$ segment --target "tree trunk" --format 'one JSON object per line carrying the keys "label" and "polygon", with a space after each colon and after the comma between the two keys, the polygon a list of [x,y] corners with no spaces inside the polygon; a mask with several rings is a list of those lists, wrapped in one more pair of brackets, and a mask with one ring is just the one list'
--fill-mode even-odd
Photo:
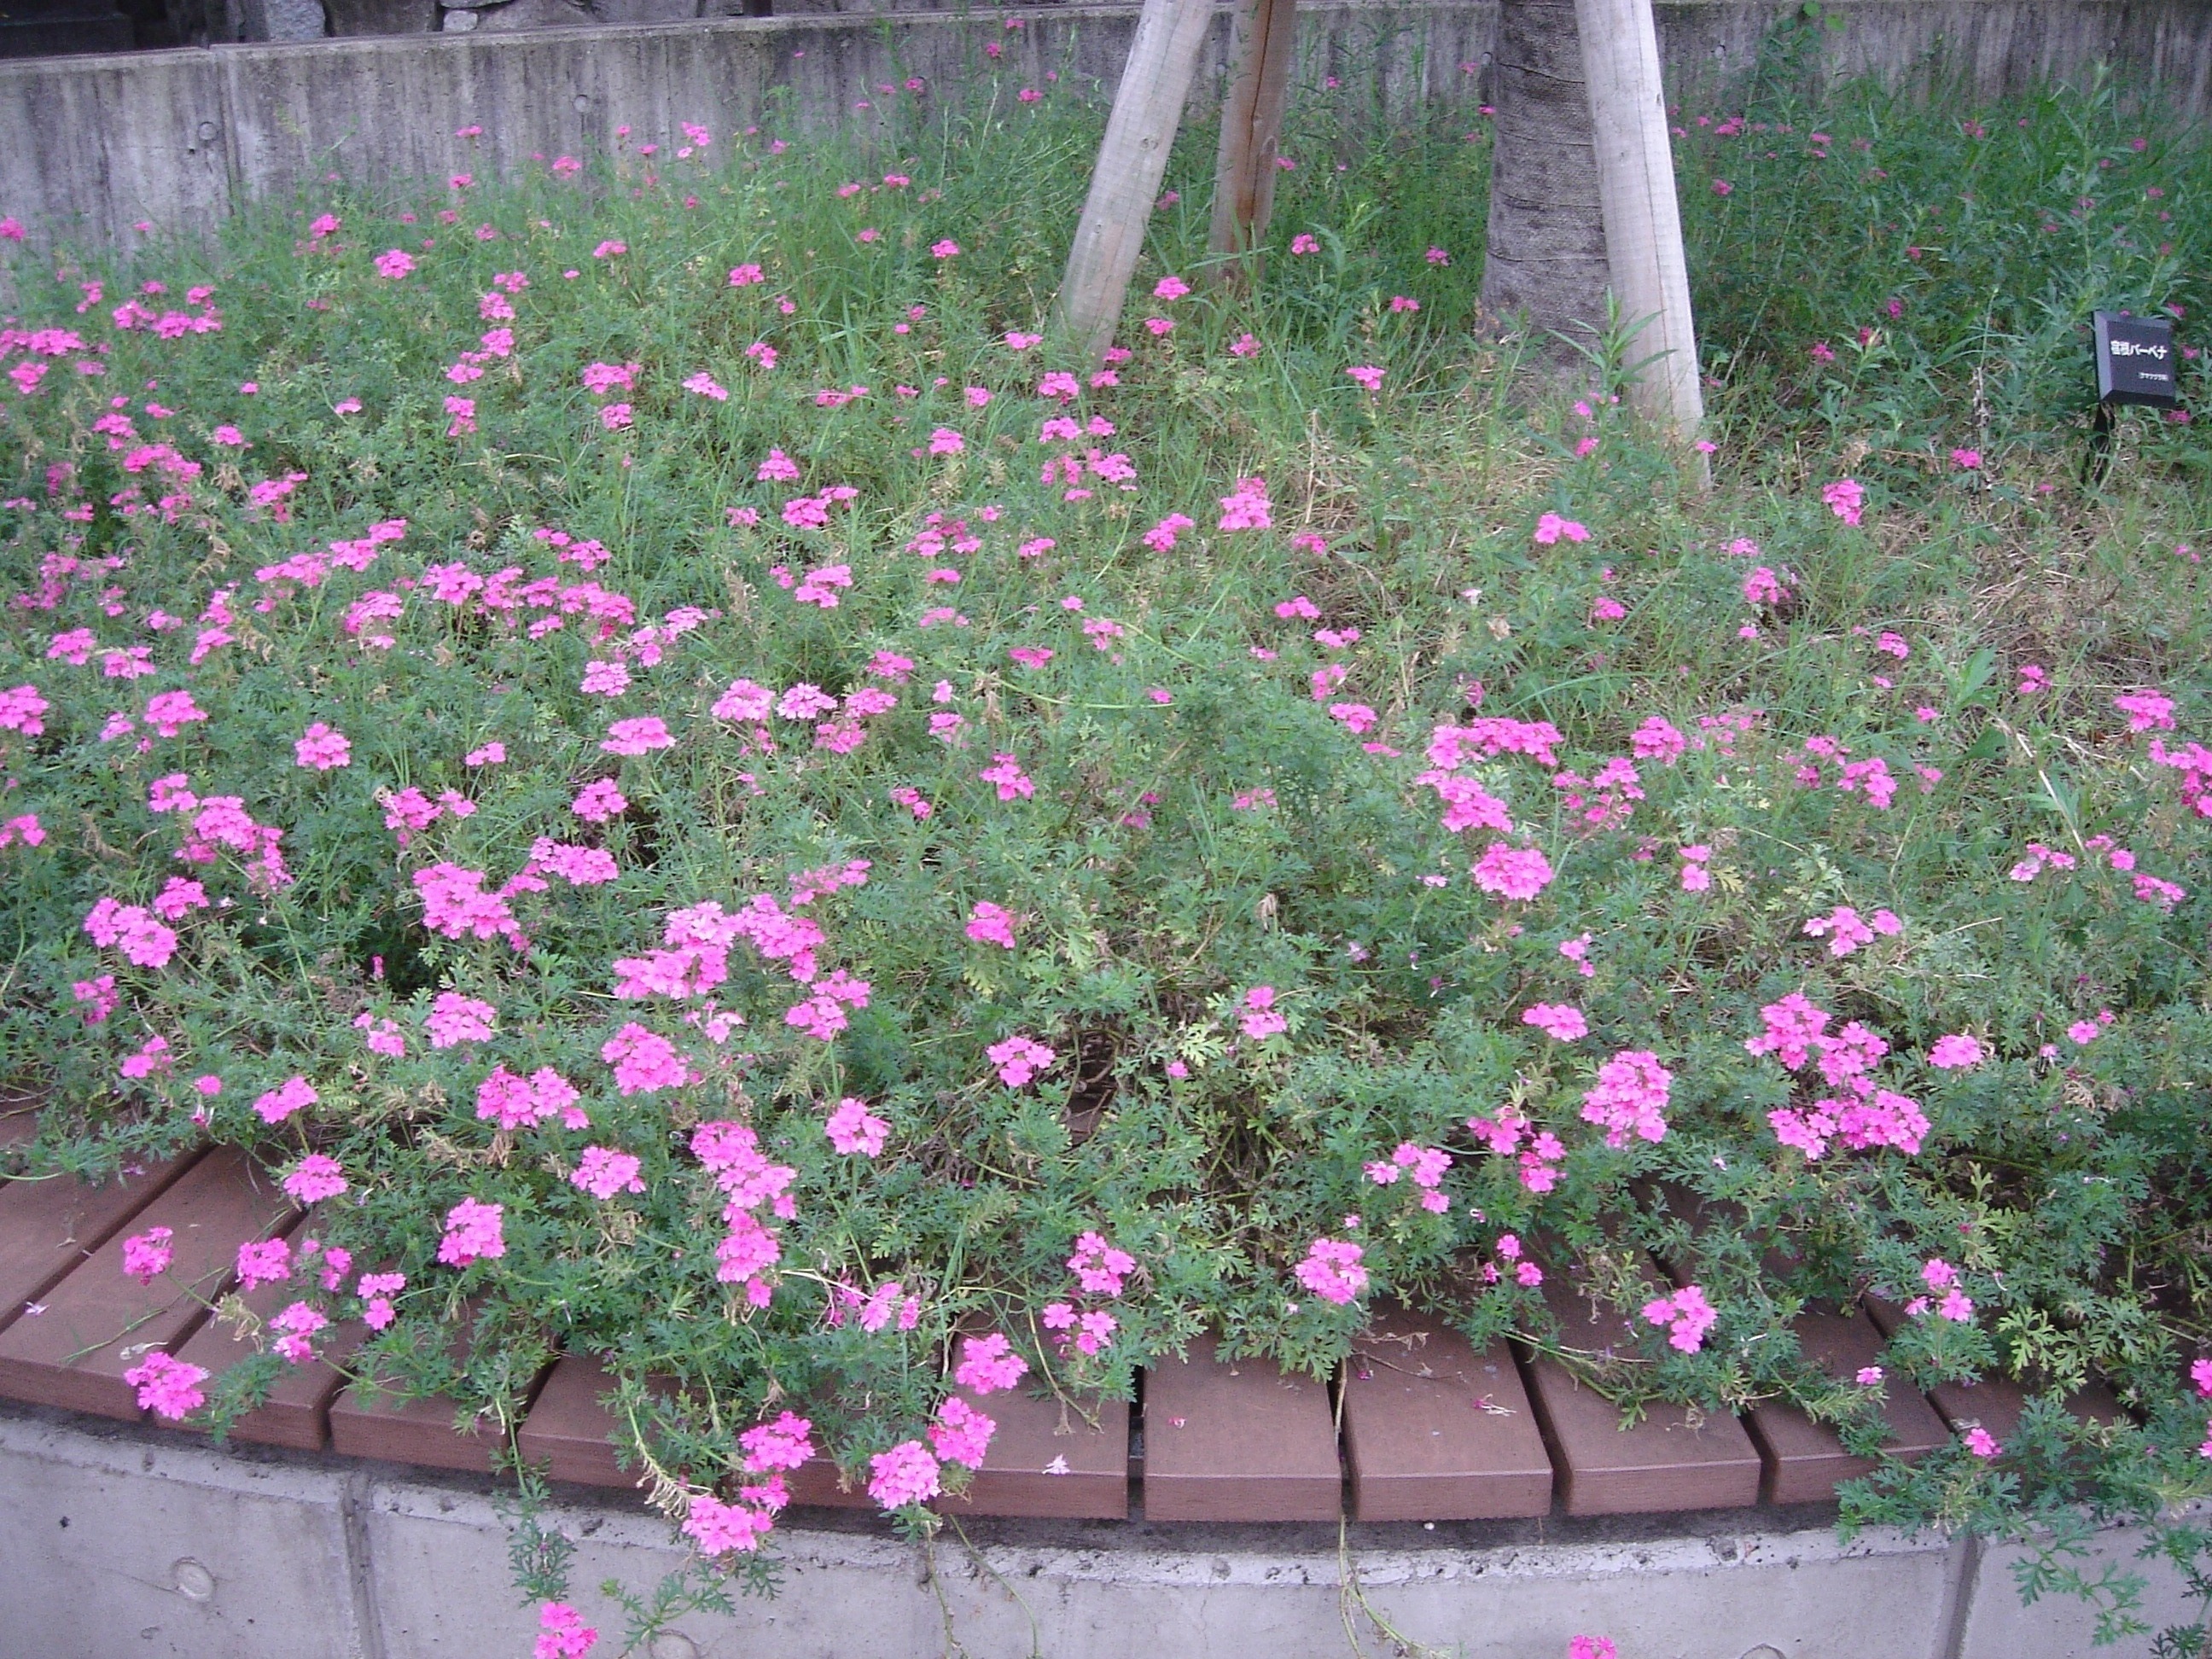
{"label": "tree trunk", "polygon": [[1136,264],[1212,17],[1211,0],[1146,0],[1109,118],[1056,304],[1055,328],[1095,363],[1109,346]]}
{"label": "tree trunk", "polygon": [[1493,157],[1481,305],[1486,315],[1501,322],[1518,318],[1529,329],[1532,357],[1560,370],[1571,371],[1584,362],[1557,333],[1589,344],[1604,325],[1608,264],[1575,0],[1501,0],[1495,66]]}
{"label": "tree trunk", "polygon": [[1295,0],[1240,0],[1235,16],[1230,88],[1223,109],[1209,245],[1219,281],[1236,288],[1256,282],[1260,273],[1255,247],[1264,238],[1271,216],[1280,134],[1295,55]]}
{"label": "tree trunk", "polygon": [[1577,0],[1585,70],[1592,95],[1590,109],[1611,285],[1624,327],[1636,327],[1626,355],[1638,368],[1630,390],[1638,410],[1685,441],[1695,439],[1703,415],[1699,371],[1671,148],[1650,0]]}

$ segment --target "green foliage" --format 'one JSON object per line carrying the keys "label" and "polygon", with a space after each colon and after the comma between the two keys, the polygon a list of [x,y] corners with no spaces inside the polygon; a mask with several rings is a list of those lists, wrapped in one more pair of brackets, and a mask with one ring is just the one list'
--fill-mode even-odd
{"label": "green foliage", "polygon": [[[349,1184],[313,1211],[313,1237],[408,1283],[354,1368],[508,1425],[555,1348],[605,1357],[632,1457],[666,1513],[734,1476],[738,1432],[792,1408],[854,1478],[930,1419],[957,1328],[1000,1329],[1073,1411],[1202,1331],[1320,1374],[1342,1360],[1364,1316],[1297,1272],[1316,1239],[1358,1243],[1367,1290],[1446,1310],[1476,1339],[1558,1340],[1530,1269],[1599,1287],[1629,1312],[1633,1340],[1577,1360],[1623,1403],[1793,1401],[1875,1451],[1879,1390],[2003,1373],[2038,1397],[1996,1457],[1957,1446],[1851,1488],[1846,1522],[2057,1528],[2203,1492],[2185,1370],[2212,1325],[2204,818],[2148,738],[2183,749],[2210,718],[2200,432],[2136,418],[2109,485],[2076,486],[2086,308],[2200,302],[2205,151],[2162,137],[2136,151],[2109,96],[2039,96],[1961,124],[1851,86],[1816,108],[1761,105],[1735,138],[1686,125],[1734,188],[1686,192],[1720,441],[1709,496],[1607,397],[1636,345],[1620,328],[1590,403],[1516,409],[1509,352],[1472,337],[1487,146],[1462,124],[1359,128],[1327,88],[1301,100],[1263,284],[1247,300],[1202,283],[1206,134],[1181,143],[1142,277],[1189,276],[1198,293],[1132,305],[1128,359],[1063,410],[1035,392],[1066,361],[1005,338],[1042,326],[1100,112],[982,82],[971,109],[887,111],[880,141],[779,149],[763,134],[418,195],[334,186],[228,227],[221,248],[15,267],[29,324],[82,330],[33,393],[6,403],[0,687],[35,686],[43,729],[5,732],[6,811],[37,814],[46,839],[0,848],[0,1072],[50,1103],[10,1169],[98,1171],[212,1134],[287,1170],[320,1153]],[[1895,1144],[1784,1145],[1772,1114],[1822,1112],[1847,1083],[1745,1048],[1796,994],[1887,1045],[1872,1073],[1928,1120]],[[737,940],[679,996],[623,994],[676,913],[768,899],[819,927],[817,975]],[[1790,1322],[1809,1304],[1921,1296],[1942,1261],[1974,1316],[1906,1318],[1876,1385],[1831,1378],[1802,1357]],[[744,1123],[788,1178],[772,1265],[717,1278],[732,1219],[692,1139],[703,1121]],[[1478,718],[1553,726],[1557,764],[1492,752],[1457,769],[1509,812],[1512,831],[1446,830],[1435,780]],[[1609,1146],[1584,1109],[1616,1054],[1666,1066],[1665,1135]],[[87,934],[95,903],[151,904],[180,872],[207,888],[160,966]],[[281,832],[284,871],[155,809],[149,790],[172,774]],[[493,1066],[572,1081],[589,1126],[497,1124],[477,1109]],[[212,285],[222,328],[167,339],[104,319],[144,282]],[[890,703],[805,719],[714,714],[737,680]],[[524,1475],[516,1565],[532,1595],[556,1595],[568,1558]],[[605,1047],[633,1024],[681,1048],[690,1080],[623,1083]],[[458,868],[504,897],[477,932],[426,911],[424,883]],[[1699,1287],[1717,1320],[1688,1352],[1638,1310],[1677,1282]],[[1492,843],[1544,851],[1553,878],[1515,899],[1469,878]],[[2024,1589],[2099,1595],[2126,1622],[2129,1583],[2074,1573],[2063,1532]],[[787,1020],[834,969],[868,983],[826,1041]],[[463,1201],[501,1206],[501,1255],[439,1259]],[[1067,1262],[1091,1231],[1135,1259],[1120,1291],[1082,1293]],[[635,1639],[722,1590],[686,1576],[629,1605]],[[255,1356],[210,1389],[225,1421],[279,1374],[249,1313]],[[836,1152],[824,1120],[850,1097],[889,1126],[879,1157]],[[2131,1420],[2084,1426],[2060,1402],[2094,1373],[2119,1389]],[[1804,928],[1842,907],[1902,925],[1844,953]],[[586,1146],[636,1158],[639,1192],[581,1188]],[[1272,528],[1217,529],[1239,478],[1267,480]],[[494,1007],[493,1034],[431,1042],[446,995]],[[2114,697],[2159,687],[2177,729],[2135,733]],[[572,884],[539,842],[607,854],[615,880]],[[1534,1004],[1575,1004],[1590,1034],[1555,1042],[1522,1018]],[[1018,1036],[1054,1057],[1017,1086],[987,1051]],[[343,768],[295,763],[314,722],[350,739]],[[671,746],[611,753],[609,721],[651,717]],[[147,697],[179,690],[209,716],[163,735]],[[296,1075],[319,1097],[272,1125],[254,1103]],[[1865,485],[1864,524],[1844,524],[1819,491],[1847,474]],[[1445,1154],[1436,1210],[1396,1152]],[[966,931],[981,903],[1010,914],[1014,950]],[[327,550],[404,519],[358,571]],[[1113,1322],[1087,1345],[1055,1328],[1060,1306]],[[1927,1063],[1947,1034],[1987,1051],[1972,1068]],[[843,567],[833,607],[800,602],[808,575]],[[586,388],[586,366],[637,364],[628,389]],[[625,801],[605,823],[571,806],[599,783]],[[814,528],[781,509],[841,486]],[[1034,793],[981,775],[1011,754]],[[864,884],[797,878],[866,860]],[[142,644],[150,678],[106,672]]]}

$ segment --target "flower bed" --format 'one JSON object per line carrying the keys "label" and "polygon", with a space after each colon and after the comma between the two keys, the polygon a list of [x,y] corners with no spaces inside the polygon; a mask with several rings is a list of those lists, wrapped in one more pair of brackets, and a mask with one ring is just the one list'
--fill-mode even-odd
{"label": "flower bed", "polygon": [[[251,1146],[313,1224],[240,1253],[236,1289],[296,1285],[251,1359],[218,1376],[157,1350],[131,1376],[148,1409],[228,1421],[346,1321],[373,1333],[349,1363],[413,1390],[513,1407],[555,1346],[605,1357],[662,1508],[755,1588],[788,1475],[821,1450],[914,1527],[982,1460],[994,1391],[1127,1394],[1139,1363],[1202,1334],[1324,1374],[1386,1294],[1559,1350],[1543,1289],[1571,1264],[1632,1317],[1637,1348],[1567,1356],[1622,1403],[1790,1401],[1872,1453],[1885,1392],[2003,1371],[2039,1396],[2005,1442],[1984,1431],[1845,1488],[1845,1518],[1998,1526],[2202,1489],[2204,1163],[2202,859],[2212,799],[2199,562],[2203,443],[2186,425],[2141,428],[2112,493],[2079,492],[2062,420],[2082,300],[2189,305],[2205,233],[2157,216],[2209,172],[2201,151],[2144,153],[2106,106],[2051,100],[1960,128],[1852,95],[1766,210],[1742,176],[1692,216],[1703,271],[1784,236],[1874,250],[1812,264],[1807,317],[1717,296],[1720,489],[1701,499],[1605,395],[1524,419],[1503,401],[1504,356],[1467,343],[1484,149],[1452,130],[1352,150],[1308,106],[1263,295],[1232,303],[1196,284],[1204,204],[1164,198],[1147,297],[1104,370],[1057,358],[1037,331],[1096,116],[1051,96],[913,127],[874,157],[690,128],[600,161],[388,201],[337,188],[240,229],[225,253],[17,275],[33,297],[9,333],[10,600],[0,635],[10,1074],[52,1098],[31,1165],[100,1170],[210,1138]],[[1793,1318],[1869,1291],[1900,1307],[1881,1362],[1838,1378],[1800,1352]],[[2049,205],[2081,269],[2002,317],[1986,298]],[[1698,125],[1684,155],[1802,123],[1782,109]],[[2120,1391],[2127,1422],[2081,1421],[2063,1402],[2095,1375]],[[173,1238],[130,1242],[129,1272],[167,1271]]]}

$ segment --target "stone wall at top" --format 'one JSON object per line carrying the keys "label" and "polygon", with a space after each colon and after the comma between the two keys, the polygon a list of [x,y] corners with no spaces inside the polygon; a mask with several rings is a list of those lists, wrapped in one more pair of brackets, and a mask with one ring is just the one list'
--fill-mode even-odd
{"label": "stone wall at top", "polygon": [[[21,220],[37,246],[57,240],[110,244],[147,234],[205,233],[240,203],[289,194],[331,174],[366,183],[514,170],[535,157],[610,150],[621,125],[638,141],[679,143],[684,120],[724,133],[758,123],[793,136],[881,121],[878,87],[919,76],[930,88],[986,84],[994,75],[1004,97],[1047,74],[1111,92],[1133,33],[1137,7],[1124,3],[969,11],[915,9],[519,30],[493,28],[0,62],[0,214]],[[2202,119],[2212,108],[2212,6],[2204,0],[1830,0],[1841,28],[1808,31],[1803,72],[1816,78],[1872,71],[1922,85],[1958,76],[1987,96],[2045,80],[2081,81],[2108,61],[2130,90],[2157,88],[2179,118]],[[1299,10],[1303,76],[1334,75],[1375,88],[1374,119],[1396,119],[1425,104],[1472,101],[1496,26],[1495,0],[1336,0]],[[1662,49],[1678,88],[1726,77],[1749,66],[1771,29],[1802,9],[1781,0],[1658,0]],[[1227,7],[1218,13],[1199,102],[1215,96],[1227,48]],[[651,4],[744,5],[745,0],[650,0]],[[985,58],[986,40],[1001,42],[1001,58]]]}

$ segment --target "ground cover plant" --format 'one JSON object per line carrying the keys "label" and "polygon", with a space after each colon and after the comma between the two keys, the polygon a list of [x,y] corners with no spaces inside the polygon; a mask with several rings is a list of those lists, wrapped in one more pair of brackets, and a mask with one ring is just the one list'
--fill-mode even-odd
{"label": "ground cover plant", "polygon": [[[300,1292],[227,1374],[149,1358],[136,1377],[149,1410],[221,1425],[349,1319],[372,1328],[351,1366],[503,1415],[556,1347],[605,1357],[655,1501],[697,1546],[700,1572],[630,1603],[633,1630],[769,1581],[786,1475],[818,1453],[915,1528],[981,1459],[1000,1389],[1091,1398],[1199,1333],[1324,1372],[1383,1293],[1448,1309],[1472,1336],[1556,1343],[1539,1287],[1574,1268],[1632,1312],[1637,1352],[1567,1356],[1623,1402],[1791,1400],[1871,1449],[1882,1391],[2002,1371],[2038,1391],[2027,1421],[1852,1486],[1844,1520],[2045,1530],[2027,1591],[2077,1590],[2130,1630],[2130,1575],[2073,1568],[2083,1522],[2204,1493],[2211,1455],[2204,857],[2212,796],[2203,435],[2184,419],[2130,418],[2108,474],[2084,476],[2087,308],[2204,303],[2208,158],[2100,95],[2048,94],[1964,118],[1856,87],[1678,114],[1713,408],[1711,495],[1614,401],[1630,335],[1593,342],[1595,388],[1529,408],[1474,318],[1486,141],[1472,109],[1411,132],[1352,123],[1330,86],[1301,98],[1265,283],[1231,300],[1201,270],[1209,135],[1186,137],[1121,346],[1103,371],[1055,355],[1042,322],[1101,118],[1079,94],[990,81],[957,105],[910,85],[870,146],[691,129],[424,191],[331,186],[231,227],[221,247],[12,261],[0,661],[1,1072],[47,1103],[15,1170],[102,1172],[210,1137],[252,1146],[312,1217],[296,1248],[254,1246],[240,1273]],[[1788,1322],[1808,1302],[1875,1291],[1906,1313],[1881,1366],[1838,1383],[1800,1358]],[[551,1654],[589,1646],[550,1534],[525,1514],[517,1559]],[[2119,1390],[2129,1420],[2085,1425],[2061,1401],[2094,1372]],[[163,1272],[168,1241],[139,1236],[131,1270]],[[2205,1540],[2172,1526],[2158,1540],[2185,1567]]]}

